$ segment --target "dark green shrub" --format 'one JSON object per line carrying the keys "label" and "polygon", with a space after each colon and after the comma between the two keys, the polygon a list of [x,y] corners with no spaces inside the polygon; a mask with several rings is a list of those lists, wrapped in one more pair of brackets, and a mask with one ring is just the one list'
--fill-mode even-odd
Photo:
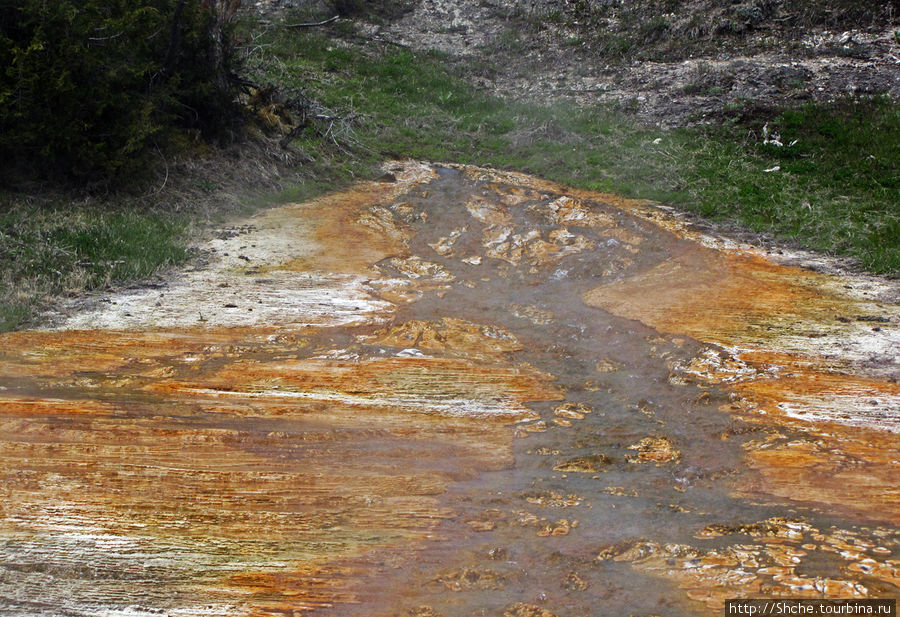
{"label": "dark green shrub", "polygon": [[187,0],[19,0],[15,2],[0,0],[0,149],[5,175],[59,179],[90,185],[106,185],[143,169],[148,157],[176,129],[191,129],[209,138],[222,134],[233,115],[231,85],[221,77],[229,71],[230,49],[223,53],[217,37],[216,3]]}

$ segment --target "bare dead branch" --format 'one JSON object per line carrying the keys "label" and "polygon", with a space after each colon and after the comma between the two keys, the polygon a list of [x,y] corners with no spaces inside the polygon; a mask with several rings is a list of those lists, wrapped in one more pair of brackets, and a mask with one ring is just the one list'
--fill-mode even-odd
{"label": "bare dead branch", "polygon": [[104,37],[90,37],[86,40],[93,42],[99,42],[111,40],[115,39],[123,35],[124,31],[113,35]]}
{"label": "bare dead branch", "polygon": [[318,27],[326,25],[335,22],[340,17],[337,15],[320,22],[310,23],[286,24],[285,23],[284,27],[289,28],[305,28]]}

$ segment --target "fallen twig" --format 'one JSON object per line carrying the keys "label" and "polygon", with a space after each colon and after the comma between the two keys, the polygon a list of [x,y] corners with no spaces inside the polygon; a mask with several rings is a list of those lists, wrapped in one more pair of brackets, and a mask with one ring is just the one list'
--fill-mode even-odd
{"label": "fallen twig", "polygon": [[284,27],[289,28],[306,28],[323,26],[335,22],[340,16],[336,15],[321,22],[309,23],[285,24]]}
{"label": "fallen twig", "polygon": [[372,40],[386,44],[392,45],[408,50],[412,49],[409,45],[396,41],[385,38],[384,37],[376,36]]}

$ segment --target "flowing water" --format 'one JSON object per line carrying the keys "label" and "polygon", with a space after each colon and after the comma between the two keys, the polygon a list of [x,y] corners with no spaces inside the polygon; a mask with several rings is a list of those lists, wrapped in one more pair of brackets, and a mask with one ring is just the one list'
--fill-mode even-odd
{"label": "flowing water", "polygon": [[213,263],[160,287],[115,295],[49,329],[0,335],[0,615],[191,616],[195,615],[478,616],[533,617],[721,615],[725,599],[744,597],[876,598],[900,595],[900,455],[898,451],[900,312],[884,283],[858,278],[836,278],[774,263],[761,253],[699,234],[653,205],[575,191],[517,173],[394,162],[389,178],[315,201],[273,209],[221,234],[207,246]]}

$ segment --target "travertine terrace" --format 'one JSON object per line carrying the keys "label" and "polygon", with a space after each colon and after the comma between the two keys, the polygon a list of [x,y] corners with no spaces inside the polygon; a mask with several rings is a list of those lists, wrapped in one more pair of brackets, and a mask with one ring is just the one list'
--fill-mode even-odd
{"label": "travertine terrace", "polygon": [[900,313],[888,283],[853,277],[837,278],[774,262],[764,252],[702,235],[651,204],[568,189],[524,175],[467,167],[400,162],[388,164],[384,179],[307,203],[271,209],[209,243],[210,267],[174,278],[166,287],[121,293],[48,329],[0,335],[0,614],[22,616],[278,615],[455,616],[720,615],[726,597],[897,597],[900,593],[900,454],[898,448]]}

